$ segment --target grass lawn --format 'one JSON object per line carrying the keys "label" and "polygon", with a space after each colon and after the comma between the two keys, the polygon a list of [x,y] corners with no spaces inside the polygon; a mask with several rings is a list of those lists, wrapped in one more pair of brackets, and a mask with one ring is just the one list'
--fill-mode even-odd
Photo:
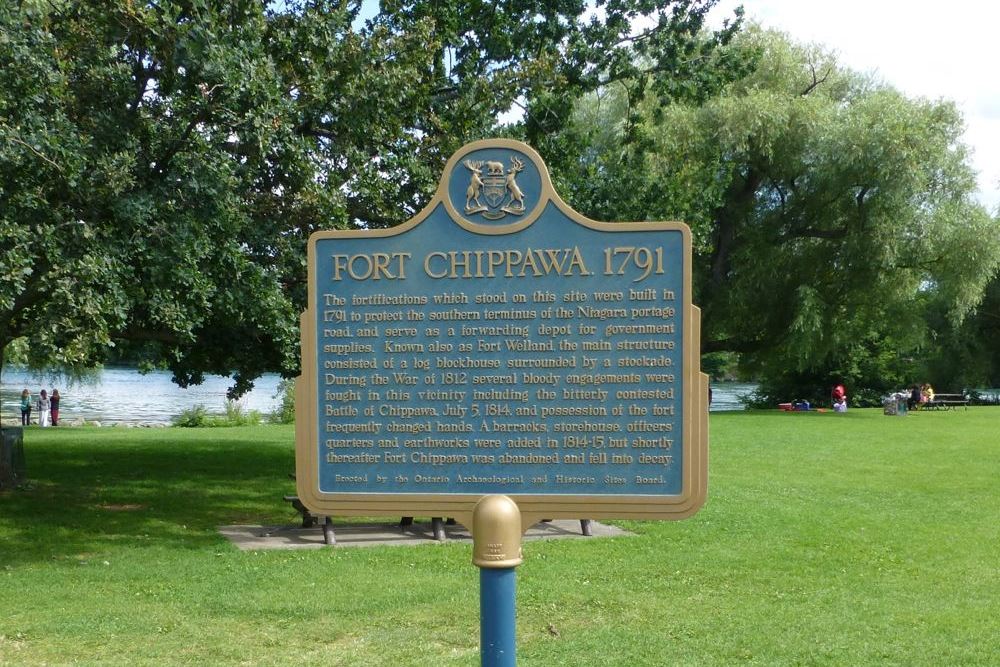
{"label": "grass lawn", "polygon": [[[1000,656],[1000,409],[974,408],[887,418],[879,412],[712,414],[709,501],[699,515],[682,522],[620,522],[637,537],[527,543],[518,576],[518,651],[520,666],[591,665],[998,665]],[[293,490],[293,430],[285,426],[188,429],[61,428],[25,431],[30,487],[0,494],[0,665],[68,664],[478,665],[478,576],[468,544],[240,553],[215,532],[219,524],[295,522],[295,514],[280,498]]]}

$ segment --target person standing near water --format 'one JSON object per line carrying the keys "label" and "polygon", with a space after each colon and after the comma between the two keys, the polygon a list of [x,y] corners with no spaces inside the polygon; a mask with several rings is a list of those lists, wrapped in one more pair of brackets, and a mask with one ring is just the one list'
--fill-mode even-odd
{"label": "person standing near water", "polygon": [[52,426],[58,426],[59,409],[60,395],[58,389],[53,388],[50,400],[50,406],[51,422]]}
{"label": "person standing near water", "polygon": [[21,398],[21,425],[24,426],[30,425],[31,401],[30,391],[26,388],[22,391]]}
{"label": "person standing near water", "polygon": [[40,427],[45,427],[49,426],[51,404],[47,394],[46,390],[42,389],[37,403],[38,417],[38,423]]}

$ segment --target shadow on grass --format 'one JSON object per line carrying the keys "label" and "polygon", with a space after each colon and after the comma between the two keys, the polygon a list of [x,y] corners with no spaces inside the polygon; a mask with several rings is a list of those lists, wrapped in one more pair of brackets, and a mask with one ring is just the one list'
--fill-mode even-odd
{"label": "shadow on grass", "polygon": [[224,540],[215,531],[220,524],[291,520],[290,510],[281,499],[294,488],[287,475],[295,469],[291,429],[275,427],[229,429],[65,429],[29,430],[25,435],[28,483],[19,489],[0,494],[0,559],[7,566],[61,558],[71,562],[94,557],[111,548],[161,546],[186,549],[212,548]]}

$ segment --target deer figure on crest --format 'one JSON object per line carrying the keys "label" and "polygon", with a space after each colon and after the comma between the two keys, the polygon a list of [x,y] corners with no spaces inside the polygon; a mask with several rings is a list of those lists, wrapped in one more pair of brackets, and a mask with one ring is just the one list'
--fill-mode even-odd
{"label": "deer figure on crest", "polygon": [[524,210],[523,193],[515,179],[517,173],[521,172],[524,168],[524,163],[515,156],[511,156],[511,167],[507,170],[505,184],[510,194],[511,202],[505,209],[514,212],[519,212]]}
{"label": "deer figure on crest", "polygon": [[483,161],[475,161],[465,160],[463,164],[472,172],[470,180],[466,193],[466,212],[470,212],[484,208],[479,199],[480,193],[484,184],[481,177]]}

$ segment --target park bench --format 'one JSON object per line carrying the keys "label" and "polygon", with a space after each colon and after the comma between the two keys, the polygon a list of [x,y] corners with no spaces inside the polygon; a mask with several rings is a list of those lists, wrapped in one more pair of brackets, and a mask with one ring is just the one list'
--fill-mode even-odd
{"label": "park bench", "polygon": [[967,409],[969,401],[964,394],[935,394],[934,399],[925,403],[921,407],[922,409],[939,410],[948,410],[957,408],[959,406],[963,406]]}

